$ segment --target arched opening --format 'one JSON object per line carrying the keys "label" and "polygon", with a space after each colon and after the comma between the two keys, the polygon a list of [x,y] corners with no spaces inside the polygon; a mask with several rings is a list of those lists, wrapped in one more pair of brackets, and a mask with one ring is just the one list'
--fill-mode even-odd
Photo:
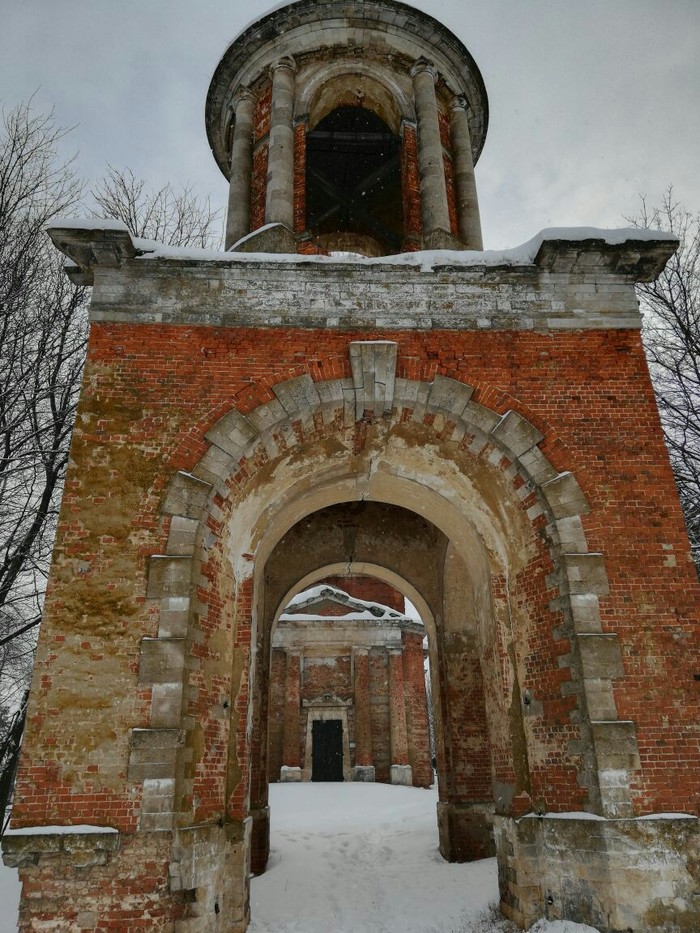
{"label": "arched opening", "polygon": [[[206,586],[198,592],[197,619],[216,632],[222,620],[234,637],[207,636],[211,647],[191,678],[197,684],[196,709],[203,711],[182,754],[198,756],[192,789],[193,818],[219,813],[225,791],[226,818],[242,830],[240,854],[257,874],[264,870],[269,850],[267,739],[271,636],[275,620],[296,592],[332,573],[367,572],[392,582],[418,606],[429,634],[436,711],[439,784],[438,822],[442,852],[448,861],[468,861],[493,851],[492,819],[502,842],[501,827],[531,809],[582,809],[588,783],[596,791],[588,757],[573,746],[571,735],[586,737],[585,707],[576,700],[580,670],[566,626],[568,569],[575,575],[586,560],[598,571],[599,557],[587,555],[578,513],[586,507],[572,474],[558,474],[536,449],[540,434],[513,410],[501,417],[480,406],[466,407],[455,441],[444,439],[443,392],[457,383],[437,377],[423,392],[440,410],[431,420],[407,419],[404,411],[415,408],[417,383],[399,383],[401,416],[359,423],[331,397],[321,419],[300,419],[285,390],[299,387],[300,379],[278,386],[275,393],[292,407],[293,429],[275,401],[246,417],[231,412],[210,435],[217,443],[217,469],[232,478],[225,495],[222,484],[202,515],[197,550]],[[202,480],[181,473],[167,500],[184,518],[201,503]],[[224,785],[200,780],[223,760],[220,751],[225,735],[228,751]],[[228,683],[233,712],[227,729],[228,698],[206,722],[207,702],[219,699],[221,683]],[[253,475],[236,467],[241,461],[240,438],[263,466]],[[284,445],[259,429],[270,423],[271,408],[276,410]],[[560,534],[583,550],[561,561]],[[532,465],[547,482],[543,487],[531,479]],[[553,591],[562,593],[561,606],[552,600]],[[558,660],[570,644],[573,653]],[[193,625],[193,642],[202,637]]]}
{"label": "arched opening", "polygon": [[344,104],[333,109],[308,132],[306,140],[306,194],[307,226],[318,243],[330,252],[353,252],[365,255],[383,255],[400,251],[403,237],[403,220],[400,157],[400,139],[383,119],[362,105],[361,96],[355,106]]}
{"label": "arched opening", "polygon": [[[425,627],[414,605],[393,585],[363,569],[359,574],[346,566],[300,588],[286,603],[273,626],[268,725],[268,781],[355,781],[410,784],[428,788],[433,781],[424,662]],[[396,669],[394,659],[400,660],[402,709],[390,701],[390,685]],[[396,749],[396,739],[402,740],[403,749]]]}
{"label": "arched opening", "polygon": [[[439,791],[438,818],[441,852],[450,861],[467,861],[493,854],[492,822],[494,810],[490,732],[499,730],[499,712],[495,708],[487,721],[483,674],[493,660],[480,642],[479,630],[493,630],[494,622],[481,616],[489,610],[488,564],[482,547],[473,540],[472,561],[461,560],[445,532],[414,510],[385,502],[342,501],[307,514],[290,527],[273,548],[264,568],[264,587],[261,595],[255,723],[257,756],[254,761],[251,808],[258,825],[254,828],[253,872],[263,872],[269,851],[268,783],[278,772],[282,781],[312,779],[313,722],[317,719],[340,722],[339,736],[344,742],[345,781],[355,779],[358,764],[371,767],[373,780],[429,787],[432,773],[425,685],[423,639],[428,633]],[[275,625],[296,595],[312,580],[329,576],[329,561],[349,575],[352,568],[381,567],[403,593],[418,592],[425,628],[400,637],[401,651],[376,644],[365,662],[366,676],[384,682],[384,691],[375,687],[372,702],[385,705],[370,725],[369,760],[365,748],[358,749],[357,723],[362,714],[357,693],[349,700],[350,675],[358,676],[361,664],[349,649],[340,650],[340,681],[349,692],[327,690],[315,712],[310,685],[332,672],[316,666],[335,664],[326,648],[305,659],[299,643],[288,637],[286,661],[274,657]]]}

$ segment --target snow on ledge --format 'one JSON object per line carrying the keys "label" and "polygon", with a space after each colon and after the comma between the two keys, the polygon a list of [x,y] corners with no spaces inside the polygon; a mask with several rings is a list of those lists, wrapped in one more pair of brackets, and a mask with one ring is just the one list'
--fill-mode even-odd
{"label": "snow on ledge", "polygon": [[53,835],[67,835],[90,834],[104,833],[117,834],[118,830],[112,827],[87,824],[82,825],[57,825],[45,826],[47,825],[29,827],[13,828],[7,829],[3,836],[16,836]]}
{"label": "snow on ledge", "polygon": [[694,814],[669,812],[649,814],[637,817],[621,818],[608,818],[585,811],[569,811],[565,812],[548,812],[541,814],[532,812],[525,814],[516,820],[516,823],[523,819],[575,820],[583,820],[616,823],[615,822],[669,820],[696,820],[700,818]]}
{"label": "snow on ledge", "polygon": [[[637,228],[551,227],[542,230],[526,243],[506,250],[432,250],[404,253],[379,257],[361,257],[356,255],[326,256],[316,254],[247,253],[189,247],[175,247],[147,239],[130,237],[134,247],[142,259],[167,259],[230,263],[270,263],[373,266],[400,266],[417,267],[423,272],[432,272],[438,267],[495,267],[532,265],[543,243],[558,241],[577,243],[597,241],[609,246],[619,246],[629,242],[641,243],[667,241],[671,243],[677,242],[676,236],[666,231]],[[65,230],[128,233],[127,225],[117,219],[75,218],[55,218],[45,227],[49,231]],[[239,243],[259,233],[261,228],[246,236]]]}

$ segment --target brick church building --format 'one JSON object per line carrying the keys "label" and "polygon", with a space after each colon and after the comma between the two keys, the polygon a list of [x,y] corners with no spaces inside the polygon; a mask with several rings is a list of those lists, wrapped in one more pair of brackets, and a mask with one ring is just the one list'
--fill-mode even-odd
{"label": "brick church building", "polygon": [[[385,645],[346,630],[337,657],[311,649],[286,608],[311,587],[366,576],[393,587],[415,606],[428,638],[434,714],[440,852],[457,863],[497,854],[501,911],[524,930],[543,916],[586,923],[603,932],[700,929],[699,588],[642,347],[635,283],[654,280],[678,245],[668,234],[636,230],[547,229],[519,248],[483,251],[475,172],[488,130],[488,98],[479,69],[463,43],[436,19],[396,0],[299,0],[274,9],[232,42],[213,74],[204,112],[212,152],[230,186],[226,251],[179,250],[133,237],[119,222],[56,222],[50,232],[72,279],[92,286],[89,346],[39,641],[16,788],[12,834],[3,839],[3,858],[21,877],[20,932],[137,929],[183,933],[243,933],[250,919],[249,874],[266,870],[270,833],[269,780],[308,771],[309,719],[312,723],[347,719],[343,775],[422,782],[423,756],[412,752],[409,725],[419,704],[405,695],[423,660],[411,628],[387,620]],[[370,712],[384,708],[383,747]],[[386,663],[387,692],[379,696],[377,666]],[[340,678],[324,686],[324,657]]]}
{"label": "brick church building", "polygon": [[405,614],[405,597],[388,584],[369,578],[348,577],[325,582],[301,593],[284,609],[273,634],[270,682],[269,781],[301,780],[361,780],[429,787],[433,781],[424,659],[425,630],[422,622]]}

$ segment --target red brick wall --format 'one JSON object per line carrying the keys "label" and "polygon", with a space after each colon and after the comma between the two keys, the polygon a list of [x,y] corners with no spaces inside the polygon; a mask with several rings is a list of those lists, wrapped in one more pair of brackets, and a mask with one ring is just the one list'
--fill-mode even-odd
{"label": "red brick wall", "polygon": [[428,715],[425,685],[423,635],[404,632],[402,636],[403,646],[403,668],[409,752],[409,762],[412,768],[413,785],[427,787],[433,783],[433,775],[431,761],[428,725]]}
{"label": "red brick wall", "polygon": [[[127,727],[148,725],[150,690],[137,687],[139,637],[157,635],[157,607],[144,599],[147,556],[165,551],[168,523],[158,514],[162,497],[175,470],[191,470],[208,447],[203,433],[233,404],[245,412],[272,398],[270,385],[308,371],[316,379],[349,376],[348,343],[354,339],[394,339],[398,344],[398,376],[429,380],[438,372],[476,385],[474,400],[500,413],[514,407],[545,433],[541,448],[557,469],[573,471],[593,509],[583,520],[590,550],[604,554],[611,593],[600,600],[604,630],[620,634],[626,677],[614,683],[619,716],[636,722],[643,768],[636,785],[636,805],[643,811],[696,810],[698,749],[688,738],[696,726],[694,683],[698,588],[637,331],[630,330],[591,332],[348,332],[293,329],[231,329],[164,325],[93,324],[84,391],[59,527],[55,566],[51,578],[17,795],[15,822],[104,822],[126,830],[134,829],[139,795],[126,782]],[[232,815],[245,813],[247,666],[252,589],[243,586],[233,608],[221,550],[217,544],[202,569],[212,586],[198,595],[206,604],[202,639],[192,650],[204,667],[218,657],[220,632],[230,636],[243,661],[233,718],[240,775],[229,800],[225,802],[227,728],[211,714],[227,684],[192,671],[190,684],[199,691],[187,710],[201,726],[202,741],[190,770],[202,820],[226,807]],[[527,579],[511,581],[531,610],[532,629],[525,637],[530,649],[521,660],[524,679],[544,701],[542,728],[559,754],[546,767],[554,805],[579,809],[580,795],[564,761],[571,728],[558,684],[572,675],[555,660],[567,651],[567,640],[555,641],[546,576],[552,565],[543,543]],[[78,710],[66,685],[66,663],[73,656],[89,680],[115,668],[121,672],[112,697],[101,697]],[[96,746],[82,750],[76,737],[82,721],[96,740],[110,742],[107,755]],[[383,728],[374,735],[379,776],[388,764]],[[232,499],[245,488],[249,474],[231,479]],[[371,659],[374,680],[386,677],[380,660]],[[106,473],[99,464],[102,457],[112,458]],[[84,633],[81,618],[93,612]],[[100,581],[98,605],[93,580]]]}
{"label": "red brick wall", "polygon": [[272,90],[271,85],[260,94],[255,104],[253,139],[254,147],[251,186],[251,230],[254,231],[265,224],[265,207],[266,199],[270,121]]}
{"label": "red brick wall", "polygon": [[372,724],[372,745],[375,770],[375,779],[380,782],[388,783],[390,779],[391,751],[390,734],[388,657],[384,650],[372,650],[369,657],[370,689],[370,700]]}
{"label": "red brick wall", "polygon": [[406,251],[412,251],[419,250],[421,246],[422,226],[420,202],[420,178],[418,166],[417,139],[416,128],[404,123],[402,134],[401,157],[401,170],[404,213],[404,242],[401,247]]}
{"label": "red brick wall", "polygon": [[303,233],[306,229],[306,139],[307,125],[299,122],[294,129],[294,232]]}

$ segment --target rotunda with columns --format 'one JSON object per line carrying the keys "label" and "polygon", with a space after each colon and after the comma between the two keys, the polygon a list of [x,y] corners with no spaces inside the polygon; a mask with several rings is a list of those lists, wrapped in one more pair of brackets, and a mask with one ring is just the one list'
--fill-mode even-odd
{"label": "rotunda with columns", "polygon": [[322,253],[344,251],[376,256],[428,248],[483,248],[474,167],[484,145],[488,120],[488,102],[481,75],[468,50],[440,23],[417,10],[389,1],[305,0],[271,13],[253,25],[233,42],[218,65],[209,90],[206,109],[207,134],[217,162],[230,184],[225,247],[247,251]]}

